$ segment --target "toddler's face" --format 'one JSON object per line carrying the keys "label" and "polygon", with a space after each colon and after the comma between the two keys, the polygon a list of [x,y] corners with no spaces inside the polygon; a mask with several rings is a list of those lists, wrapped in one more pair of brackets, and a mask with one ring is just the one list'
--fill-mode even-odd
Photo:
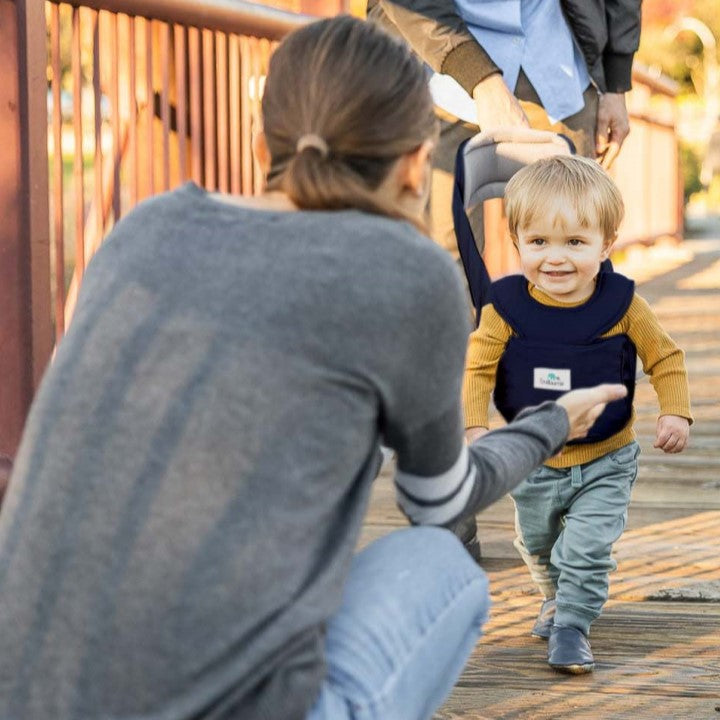
{"label": "toddler's face", "polygon": [[521,268],[524,276],[551,298],[566,303],[579,302],[589,297],[594,291],[594,281],[602,261],[608,257],[612,243],[606,242],[602,230],[596,223],[590,226],[581,225],[576,212],[567,199],[557,198],[550,208],[536,214],[528,226],[518,229],[517,246],[519,251]]}

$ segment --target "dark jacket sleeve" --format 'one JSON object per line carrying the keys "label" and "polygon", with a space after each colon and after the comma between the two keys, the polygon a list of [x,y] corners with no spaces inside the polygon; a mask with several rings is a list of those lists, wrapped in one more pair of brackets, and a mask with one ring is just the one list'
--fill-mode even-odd
{"label": "dark jacket sleeve", "polygon": [[478,83],[486,77],[501,71],[472,35],[457,11],[453,0],[368,0],[367,17],[395,35],[401,35],[419,57],[435,71],[450,75],[470,94]]}
{"label": "dark jacket sleeve", "polygon": [[561,0],[561,4],[569,24],[585,59],[589,74],[601,92],[624,92],[630,89],[633,57],[639,45],[640,32],[641,0],[607,0],[603,2],[587,2],[587,0]]}
{"label": "dark jacket sleeve", "polygon": [[633,57],[639,46],[641,19],[641,0],[607,0],[605,4],[606,8],[606,19],[608,31],[608,39],[603,56],[603,66],[607,92],[625,92],[631,88],[631,81]]}

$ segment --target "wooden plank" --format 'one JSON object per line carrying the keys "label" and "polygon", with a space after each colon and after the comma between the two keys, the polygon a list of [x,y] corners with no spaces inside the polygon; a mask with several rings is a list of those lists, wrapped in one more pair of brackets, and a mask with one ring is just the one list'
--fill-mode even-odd
{"label": "wooden plank", "polygon": [[[513,689],[494,688],[486,692],[473,687],[457,687],[451,700],[434,716],[434,720],[554,720],[565,717],[575,720],[641,720],[646,718],[654,720],[711,720],[718,717],[717,707],[719,703],[711,698],[664,698],[660,700],[654,696],[640,695],[609,696],[569,684],[566,690],[554,691],[536,690],[519,693]],[[567,683],[578,683],[578,678],[568,677]]]}
{"label": "wooden plank", "polygon": [[535,599],[514,602],[513,623],[507,623],[502,608],[496,609],[485,638],[478,644],[456,688],[435,720],[466,718],[557,718],[567,716],[608,720],[612,718],[710,718],[720,692],[720,659],[716,650],[720,631],[720,607],[716,605],[689,603],[610,604],[594,626],[591,638],[596,659],[596,673],[584,676],[562,676],[546,666],[546,644],[527,635],[538,603]]}

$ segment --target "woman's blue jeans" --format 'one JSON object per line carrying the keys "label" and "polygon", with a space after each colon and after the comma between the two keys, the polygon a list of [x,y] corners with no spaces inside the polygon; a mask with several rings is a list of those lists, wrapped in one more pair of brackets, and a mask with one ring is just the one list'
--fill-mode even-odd
{"label": "woman's blue jeans", "polygon": [[345,588],[342,606],[328,624],[326,640],[327,674],[319,697],[307,720],[418,720],[430,718],[447,697],[461,673],[487,618],[489,603],[487,578],[450,531],[432,527],[415,527],[396,531],[372,543],[355,557]]}

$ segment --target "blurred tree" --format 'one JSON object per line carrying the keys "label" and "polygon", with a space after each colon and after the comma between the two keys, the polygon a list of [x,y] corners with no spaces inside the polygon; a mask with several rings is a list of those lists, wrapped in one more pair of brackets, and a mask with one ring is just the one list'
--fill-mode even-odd
{"label": "blurred tree", "polygon": [[701,165],[698,151],[687,143],[680,143],[679,147],[680,155],[680,166],[683,179],[683,193],[686,204],[691,195],[701,190],[702,186],[700,179],[700,175]]}
{"label": "blurred tree", "polygon": [[642,7],[642,16],[643,22],[640,49],[637,56],[639,61],[651,67],[657,67],[681,84],[681,93],[703,94],[703,46],[700,40],[694,33],[684,32],[677,34],[669,30],[682,16],[694,17],[706,24],[716,38],[720,40],[720,3],[716,0],[644,0]]}

